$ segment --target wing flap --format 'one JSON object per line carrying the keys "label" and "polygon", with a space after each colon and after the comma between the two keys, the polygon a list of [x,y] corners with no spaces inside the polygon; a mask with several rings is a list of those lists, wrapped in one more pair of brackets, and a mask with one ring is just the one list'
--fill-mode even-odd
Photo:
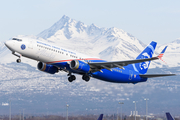
{"label": "wing flap", "polygon": [[177,74],[140,74],[139,76],[145,78],[149,78],[158,77],[169,76],[173,76]]}

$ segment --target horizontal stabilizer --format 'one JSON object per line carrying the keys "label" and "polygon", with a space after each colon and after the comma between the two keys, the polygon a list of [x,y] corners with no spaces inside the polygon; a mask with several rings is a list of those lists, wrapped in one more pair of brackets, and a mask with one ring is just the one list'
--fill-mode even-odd
{"label": "horizontal stabilizer", "polygon": [[165,52],[167,48],[167,46],[164,46],[166,47],[162,50],[161,54],[165,53]]}
{"label": "horizontal stabilizer", "polygon": [[141,76],[139,77],[148,78],[158,77],[169,76],[173,76],[177,74],[142,74],[138,76]]}

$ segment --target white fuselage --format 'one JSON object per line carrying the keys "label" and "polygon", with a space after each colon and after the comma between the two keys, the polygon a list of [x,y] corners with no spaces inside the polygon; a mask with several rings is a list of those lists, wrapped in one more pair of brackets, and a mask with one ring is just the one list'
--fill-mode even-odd
{"label": "white fuselage", "polygon": [[[46,42],[33,39],[23,38],[24,39],[19,39],[23,41],[12,40],[8,41],[5,43],[11,51],[16,52],[23,56],[39,61],[46,63],[52,63],[58,61],[70,61],[76,59],[83,60],[87,61],[93,59],[100,59],[95,57],[90,57],[86,55],[72,51],[62,47],[56,46],[58,45],[51,44]],[[24,44],[25,48],[23,50],[22,47]]]}

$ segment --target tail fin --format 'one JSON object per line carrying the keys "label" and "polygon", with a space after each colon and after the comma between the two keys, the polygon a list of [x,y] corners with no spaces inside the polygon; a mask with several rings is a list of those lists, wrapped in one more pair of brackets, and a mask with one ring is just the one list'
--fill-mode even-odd
{"label": "tail fin", "polygon": [[99,118],[96,120],[102,120],[103,118],[103,114],[100,114]]}
{"label": "tail fin", "polygon": [[170,113],[168,111],[166,114],[167,120],[174,120]]}
{"label": "tail fin", "polygon": [[[138,56],[136,59],[140,59],[151,58],[153,54],[157,44],[156,42],[152,41]],[[133,68],[137,71],[142,74],[145,74],[147,71],[149,67],[151,61],[146,61],[148,62],[144,62],[133,64]]]}

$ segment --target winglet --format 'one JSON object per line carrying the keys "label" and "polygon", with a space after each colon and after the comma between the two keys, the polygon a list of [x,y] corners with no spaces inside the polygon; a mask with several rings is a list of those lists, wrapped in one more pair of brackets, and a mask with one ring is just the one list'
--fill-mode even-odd
{"label": "winglet", "polygon": [[168,111],[166,114],[167,120],[174,120],[170,113]]}
{"label": "winglet", "polygon": [[161,53],[164,53],[167,47],[166,45],[165,47],[162,51]]}
{"label": "winglet", "polygon": [[158,56],[159,59],[166,63],[166,62],[162,60],[162,58],[167,48],[167,46],[165,46],[165,47],[162,51]]}
{"label": "winglet", "polygon": [[102,120],[103,118],[103,114],[100,114],[99,118],[96,120]]}

